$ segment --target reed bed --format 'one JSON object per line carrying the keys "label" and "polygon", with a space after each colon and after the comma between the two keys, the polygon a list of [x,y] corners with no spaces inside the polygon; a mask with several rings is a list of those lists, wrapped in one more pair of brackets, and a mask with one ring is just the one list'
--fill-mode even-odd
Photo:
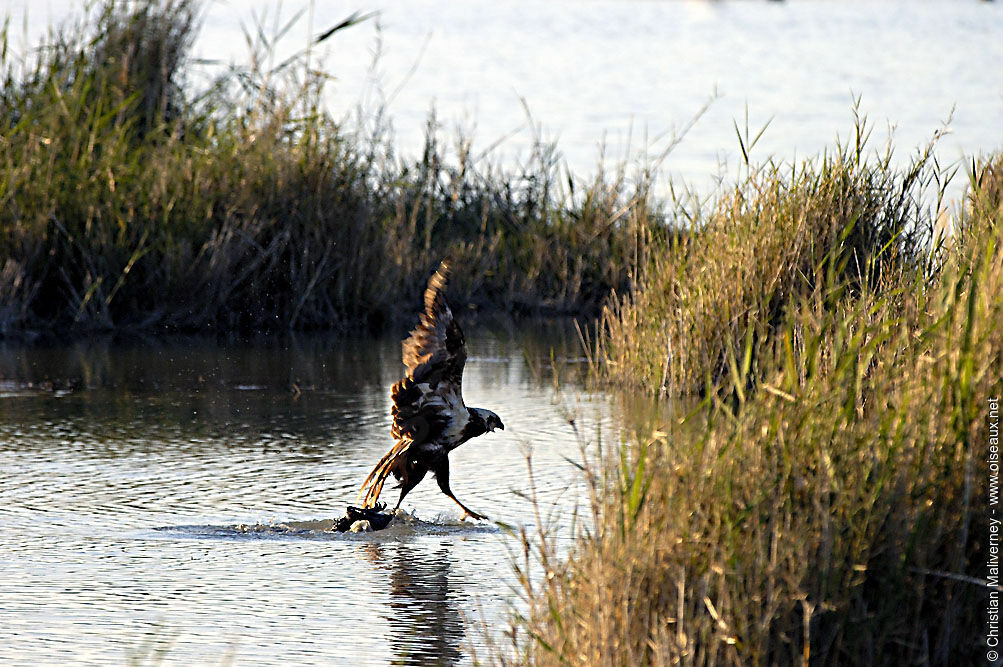
{"label": "reed bed", "polygon": [[[519,167],[502,170],[489,155],[473,158],[472,138],[460,135],[448,147],[434,115],[430,117],[424,153],[416,159],[396,156],[390,127],[380,110],[372,110],[376,126],[334,118],[323,102],[330,75],[315,68],[314,44],[276,65],[273,50],[290,25],[269,36],[261,28],[248,34],[251,51],[247,65],[233,67],[199,88],[188,51],[198,28],[199,4],[193,0],[106,1],[86,18],[53,31],[38,49],[16,56],[4,29],[0,64],[0,334],[55,332],[68,335],[103,330],[248,332],[266,330],[378,327],[399,316],[394,304],[416,298],[429,273],[444,255],[477,271],[457,271],[453,298],[486,308],[516,312],[597,312],[609,290],[628,288],[629,267],[642,237],[660,224],[644,175],[634,178],[624,166],[603,169],[585,181],[565,174],[555,148],[540,141]],[[321,37],[325,42],[363,18],[354,15]]]}
{"label": "reed bed", "polygon": [[[989,402],[1003,390],[1003,196],[1003,156],[971,168],[969,197],[948,236],[924,232],[927,245],[910,249],[896,221],[916,215],[911,199],[899,213],[886,211],[887,196],[869,197],[868,176],[887,184],[885,163],[867,169],[841,151],[818,167],[809,165],[778,185],[763,180],[780,172],[769,167],[711,210],[718,219],[708,226],[720,253],[711,259],[699,236],[666,252],[689,263],[686,273],[660,257],[633,300],[615,306],[632,328],[617,322],[605,342],[619,350],[634,345],[636,356],[662,354],[664,338],[610,339],[640,330],[658,331],[668,311],[671,325],[707,321],[713,295],[729,313],[691,361],[701,369],[688,387],[705,378],[702,398],[690,414],[601,451],[591,447],[585,471],[592,492],[591,514],[569,559],[558,559],[546,535],[523,537],[528,561],[518,567],[529,612],[513,625],[511,650],[498,658],[538,664],[971,664],[984,659],[984,615],[987,602]],[[881,211],[871,236],[851,242],[866,221],[858,211]],[[661,390],[661,371],[643,375],[649,393]],[[674,384],[691,377],[685,363],[669,373]],[[817,217],[815,245],[798,236]],[[723,280],[726,269],[745,266],[741,280]],[[687,294],[644,294],[667,285]],[[749,254],[766,261],[766,269],[754,269]],[[790,244],[770,249],[776,234]],[[729,326],[737,311],[742,317],[737,331]],[[703,280],[703,292],[683,279]],[[620,379],[627,370],[614,367],[611,376]],[[770,305],[779,292],[785,305]],[[530,576],[535,564],[546,576]]]}
{"label": "reed bed", "polygon": [[935,141],[915,155],[909,167],[894,167],[891,143],[878,155],[867,149],[870,132],[865,119],[857,115],[850,142],[837,144],[832,152],[798,165],[747,166],[747,175],[733,187],[721,193],[707,210],[678,209],[672,217],[689,233],[676,235],[667,247],[649,250],[650,264],[641,274],[636,290],[612,300],[605,310],[599,338],[606,376],[618,384],[631,385],[663,395],[678,396],[704,392],[731,378],[736,360],[755,372],[764,351],[771,346],[789,310],[810,298],[829,308],[839,303],[837,295],[882,292],[905,276],[929,275],[939,260],[939,240],[935,239],[937,216],[931,212],[930,202],[940,202],[951,174],[940,168],[933,151]]}

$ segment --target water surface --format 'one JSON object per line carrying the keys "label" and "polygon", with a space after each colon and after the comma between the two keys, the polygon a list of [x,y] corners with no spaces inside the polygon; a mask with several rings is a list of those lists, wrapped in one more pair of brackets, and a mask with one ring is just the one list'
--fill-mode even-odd
{"label": "water surface", "polygon": [[[6,665],[119,664],[129,658],[164,658],[168,664],[218,663],[233,659],[238,664],[467,664],[471,646],[483,645],[482,623],[500,630],[516,598],[510,552],[517,544],[497,523],[460,523],[460,510],[427,479],[404,501],[410,519],[373,535],[343,535],[326,530],[354,498],[361,480],[391,443],[388,389],[401,373],[398,336],[354,341],[318,337],[221,344],[212,341],[88,343],[52,347],[0,346],[0,616],[0,662]],[[532,445],[536,482],[543,509],[563,526],[580,495],[575,468],[564,457],[579,458],[579,446],[560,405],[570,406],[586,433],[603,419],[605,399],[580,392],[570,380],[560,396],[550,380],[550,349],[565,370],[580,365],[575,341],[564,328],[481,326],[468,329],[470,352],[463,388],[468,405],[494,408],[507,429],[469,442],[451,455],[453,491],[472,508],[506,524],[536,526],[527,496],[526,447]]]}

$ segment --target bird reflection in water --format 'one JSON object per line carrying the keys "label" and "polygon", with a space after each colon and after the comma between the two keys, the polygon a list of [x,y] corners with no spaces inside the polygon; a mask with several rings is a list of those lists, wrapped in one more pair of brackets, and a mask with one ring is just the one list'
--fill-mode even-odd
{"label": "bird reflection in water", "polygon": [[393,665],[456,665],[462,656],[461,645],[465,637],[463,617],[457,605],[457,594],[463,586],[449,582],[452,565],[448,545],[443,544],[427,550],[403,543],[389,544],[366,544],[367,556],[378,568],[388,570],[390,575],[389,610],[385,617],[390,623],[389,643],[394,656]]}

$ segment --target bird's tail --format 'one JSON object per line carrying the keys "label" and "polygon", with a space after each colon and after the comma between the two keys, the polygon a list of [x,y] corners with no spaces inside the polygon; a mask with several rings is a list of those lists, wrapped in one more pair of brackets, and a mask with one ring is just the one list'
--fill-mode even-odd
{"label": "bird's tail", "polygon": [[400,458],[406,454],[410,441],[402,439],[397,442],[381,459],[363,482],[356,500],[361,502],[363,508],[369,508],[375,505],[380,495],[386,479],[392,473]]}

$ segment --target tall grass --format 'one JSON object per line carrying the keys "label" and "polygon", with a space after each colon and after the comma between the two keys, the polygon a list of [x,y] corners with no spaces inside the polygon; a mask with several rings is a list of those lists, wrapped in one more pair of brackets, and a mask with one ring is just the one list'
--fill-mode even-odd
{"label": "tall grass", "polygon": [[[122,330],[198,330],[325,329],[381,323],[399,316],[394,305],[418,294],[428,271],[445,255],[472,271],[457,271],[456,298],[489,308],[517,311],[596,311],[611,288],[626,289],[639,240],[660,224],[645,177],[631,178],[624,167],[603,170],[586,182],[564,174],[555,148],[540,142],[521,168],[504,170],[493,165],[490,156],[474,158],[471,137],[457,136],[455,149],[445,149],[439,124],[430,118],[424,153],[416,158],[397,158],[381,110],[372,110],[379,127],[369,132],[335,118],[323,103],[330,74],[317,70],[312,45],[274,65],[275,44],[290,30],[288,24],[269,37],[262,28],[247,34],[252,49],[247,66],[234,66],[200,90],[188,52],[198,26],[199,6],[195,0],[106,1],[87,19],[52,32],[41,48],[17,57],[3,34],[0,104],[0,332]],[[361,19],[354,15],[336,28],[344,29]],[[338,39],[334,29],[321,38]]]}
{"label": "tall grass", "polygon": [[892,146],[873,156],[867,148],[870,133],[865,120],[858,116],[850,142],[838,144],[833,152],[797,165],[749,166],[747,177],[722,194],[708,210],[679,211],[689,233],[678,235],[667,248],[650,251],[651,263],[640,279],[637,290],[613,300],[605,310],[601,332],[605,369],[612,380],[670,396],[702,392],[732,378],[737,368],[744,374],[757,367],[789,310],[810,296],[826,307],[836,306],[843,291],[858,295],[885,289],[903,276],[927,275],[937,260],[939,249],[932,246],[936,219],[928,210],[928,199],[941,195],[950,175],[939,168],[930,144],[905,168],[894,167]]}
{"label": "tall grass", "polygon": [[[671,249],[712,275],[680,274],[666,261],[667,278],[651,274],[629,305],[631,319],[656,331],[671,302],[672,325],[708,320],[711,297],[683,280],[701,281],[731,313],[710,340],[671,377],[688,378],[688,363],[710,374],[712,389],[689,416],[599,455],[589,465],[593,516],[569,559],[560,561],[545,540],[527,540],[549,572],[542,580],[522,578],[529,611],[514,637],[517,657],[542,664],[972,664],[983,659],[984,566],[988,548],[986,496],[989,400],[1003,390],[1003,198],[1000,190],[1003,156],[972,168],[970,197],[948,241],[936,247],[936,262],[903,244],[898,227],[886,230],[900,242],[888,259],[868,242],[857,246],[856,264],[834,260],[832,238],[846,244],[866,220],[857,211],[884,211],[885,195],[867,198],[867,170],[841,152],[820,173],[794,174],[786,183],[772,183],[761,175],[714,210],[714,216],[735,216],[708,226],[722,255],[713,262],[702,248]],[[766,238],[755,245],[768,268],[734,282],[712,272],[750,266],[746,224]],[[801,249],[800,270],[791,269],[790,248],[766,251],[777,234]],[[798,234],[817,216],[825,244],[816,249]],[[664,339],[636,338],[611,341],[618,347],[653,345],[661,352]],[[645,295],[644,290],[666,286],[691,294]],[[740,335],[726,325],[742,315]],[[789,272],[771,287],[778,267]],[[766,308],[778,293],[784,306]],[[614,328],[611,337],[638,329]],[[885,212],[878,221],[904,218]]]}

